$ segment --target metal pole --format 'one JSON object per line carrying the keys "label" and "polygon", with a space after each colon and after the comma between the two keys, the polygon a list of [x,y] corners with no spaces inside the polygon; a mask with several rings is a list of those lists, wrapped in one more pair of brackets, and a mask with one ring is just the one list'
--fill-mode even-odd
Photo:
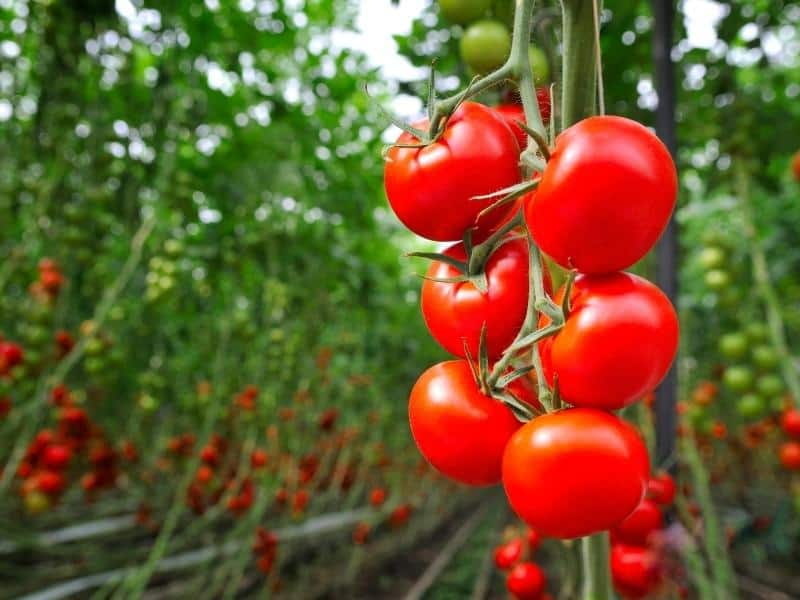
{"label": "metal pole", "polygon": [[[653,54],[656,88],[658,96],[658,107],[656,113],[656,131],[675,158],[677,145],[675,121],[676,90],[675,75],[671,57],[675,11],[674,3],[670,0],[652,0],[654,20],[653,39]],[[673,457],[675,449],[676,426],[677,378],[676,368],[674,364],[667,376],[656,391],[656,451],[655,464],[663,464]],[[673,216],[656,249],[656,281],[673,303],[677,304],[678,229]]]}

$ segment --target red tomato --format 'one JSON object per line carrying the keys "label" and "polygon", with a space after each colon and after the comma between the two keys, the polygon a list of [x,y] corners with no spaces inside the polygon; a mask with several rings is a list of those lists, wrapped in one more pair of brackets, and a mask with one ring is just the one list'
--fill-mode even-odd
{"label": "red tomato", "polygon": [[643,257],[655,244],[668,222],[676,202],[677,180],[675,167],[667,149],[657,137],[642,125],[631,120],[613,116],[590,117],[567,129],[556,138],[555,146],[536,192],[528,197],[525,216],[531,232],[538,245],[560,265],[587,273],[607,273],[627,268]]}
{"label": "red tomato", "polygon": [[60,494],[66,488],[66,481],[64,477],[60,472],[52,471],[42,471],[36,475],[35,485],[35,489],[47,495],[52,496]]}
{"label": "red tomato", "polygon": [[800,181],[800,151],[798,151],[792,156],[791,166],[791,170],[795,180]]}
{"label": "red tomato", "polygon": [[611,567],[612,577],[615,589],[625,599],[636,599],[643,598],[653,592],[661,584],[662,576],[657,555],[647,548],[618,544],[614,544],[611,550]]}
{"label": "red tomato", "polygon": [[648,480],[647,497],[656,503],[665,506],[671,505],[676,495],[676,485],[674,479],[667,473],[660,473]]}
{"label": "red tomato", "polygon": [[800,470],[800,442],[790,441],[782,444],[779,449],[779,456],[781,464],[788,470]]}
{"label": "red tomato", "polygon": [[503,570],[508,570],[516,564],[522,556],[523,552],[523,543],[521,539],[514,539],[495,548],[494,555],[494,562],[497,568]]}
{"label": "red tomato", "polygon": [[524,521],[542,535],[558,538],[576,538],[609,529],[630,514],[644,495],[649,470],[647,450],[640,436],[632,426],[606,411],[580,408],[565,410],[540,416],[523,426],[508,442],[503,460],[503,483],[511,506]]}
{"label": "red tomato", "polygon": [[437,469],[450,478],[469,485],[490,485],[500,482],[503,451],[508,441],[521,425],[509,408],[499,401],[482,393],[474,379],[469,364],[464,360],[442,362],[426,370],[414,385],[409,402],[409,415],[412,434],[423,456]]}
{"label": "red tomato", "polygon": [[546,578],[542,569],[532,562],[524,562],[516,565],[509,573],[506,580],[506,585],[509,592],[518,600],[539,600],[544,592],[546,585]]}
{"label": "red tomato", "polygon": [[371,489],[369,497],[369,501],[371,505],[377,507],[381,506],[384,502],[387,495],[385,489],[378,487]]}
{"label": "red tomato", "polygon": [[[429,239],[440,241],[456,241],[461,239],[466,230],[477,225],[486,229],[500,221],[511,208],[494,210],[476,223],[479,213],[500,198],[492,198],[481,201],[471,200],[476,196],[493,193],[521,181],[518,163],[520,150],[514,135],[500,115],[490,108],[474,102],[464,102],[453,114],[438,140],[422,148],[405,148],[394,146],[388,151],[384,174],[385,188],[390,205],[399,218],[411,231]],[[414,144],[420,142],[405,131],[397,140],[397,144]],[[414,125],[419,129],[427,129],[427,121]]]}
{"label": "red tomato", "polygon": [[651,500],[644,499],[630,514],[611,530],[612,541],[642,546],[646,545],[651,535],[663,528],[663,518],[659,506]]}
{"label": "red tomato", "polygon": [[[659,383],[666,374],[677,352],[679,331],[677,315],[668,299],[659,288],[641,277],[626,272],[604,275],[580,275],[575,279],[571,296],[571,311],[562,330],[541,342],[540,348],[545,374],[551,385],[557,375],[560,393],[567,402],[576,406],[601,408],[607,410],[619,409],[640,400]],[[561,302],[564,292],[562,288],[555,301]]]}
{"label": "red tomato", "polygon": [[[498,105],[495,108],[503,117],[516,136],[521,151],[526,148],[528,143],[527,133],[518,125],[519,122],[526,123],[523,105],[512,102]],[[544,125],[548,125],[551,114],[551,104],[549,92],[548,88],[539,88],[537,91],[537,98],[542,119]]]}
{"label": "red tomato", "polygon": [[58,444],[56,445],[47,446],[43,451],[41,460],[44,467],[54,470],[60,470],[65,468],[69,463],[72,456],[72,452],[68,446]]}
{"label": "red tomato", "polygon": [[[486,261],[485,270],[489,289],[483,294],[469,281],[449,283],[425,280],[421,292],[421,310],[431,335],[445,350],[459,357],[465,357],[464,346],[465,341],[473,357],[477,357],[481,329],[486,323],[487,349],[491,360],[498,359],[515,338],[525,318],[528,295],[528,248],[524,238],[502,243]],[[457,269],[443,262],[437,262],[431,264],[426,276],[439,279],[456,277],[460,275]],[[443,252],[448,256],[462,261],[466,260],[466,252],[463,244],[456,244]]]}
{"label": "red tomato", "polygon": [[785,410],[781,418],[781,426],[783,430],[789,437],[800,438],[800,410],[793,408]]}

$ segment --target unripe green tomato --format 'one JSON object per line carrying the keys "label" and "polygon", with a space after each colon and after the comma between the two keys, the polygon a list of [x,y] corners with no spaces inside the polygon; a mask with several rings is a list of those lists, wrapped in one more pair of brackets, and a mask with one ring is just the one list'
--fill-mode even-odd
{"label": "unripe green tomato", "polygon": [[731,282],[731,276],[727,271],[719,269],[713,269],[706,272],[704,278],[705,284],[711,289],[715,291],[719,291],[723,290],[729,286]]}
{"label": "unripe green tomato", "polygon": [[104,344],[100,339],[96,338],[90,338],[86,343],[85,347],[85,351],[88,356],[92,356],[101,354],[104,350]]}
{"label": "unripe green tomato", "polygon": [[92,374],[96,374],[101,372],[105,369],[106,363],[105,359],[100,356],[90,356],[85,359],[84,364],[84,368],[86,372]]}
{"label": "unripe green tomato", "polygon": [[159,278],[158,283],[159,289],[163,292],[168,292],[173,288],[175,284],[175,279],[171,276],[167,275]]}
{"label": "unripe green tomato", "polygon": [[47,323],[52,315],[52,307],[50,304],[36,303],[28,305],[27,315],[30,319],[32,321],[39,324]]}
{"label": "unripe green tomato", "polygon": [[746,328],[746,333],[752,342],[764,342],[768,340],[769,336],[769,332],[766,324],[755,322],[749,324]]}
{"label": "unripe green tomato", "polygon": [[439,0],[439,5],[441,13],[447,20],[453,23],[464,25],[482,17],[489,9],[492,3],[491,0]]}
{"label": "unripe green tomato", "polygon": [[511,49],[511,35],[507,27],[499,22],[491,20],[483,20],[470,25],[460,40],[460,50],[461,58],[471,70],[479,74],[486,74],[502,66],[508,57]]}
{"label": "unripe green tomato", "polygon": [[779,363],[779,356],[777,352],[773,347],[766,345],[758,345],[753,348],[752,353],[753,362],[758,367],[766,370],[775,368]]}
{"label": "unripe green tomato", "polygon": [[729,240],[727,235],[719,230],[712,229],[708,229],[702,233],[701,239],[704,245],[711,246],[719,246],[726,249],[729,245]]}
{"label": "unripe green tomato", "polygon": [[170,260],[164,260],[161,266],[161,273],[165,275],[172,275],[177,271],[177,266],[174,261]]}
{"label": "unripe green tomato", "polygon": [[141,409],[146,412],[152,412],[157,408],[158,404],[157,400],[153,396],[149,394],[142,394],[138,400],[138,404]]}
{"label": "unripe green tomato", "polygon": [[723,375],[723,382],[731,391],[738,392],[743,392],[751,389],[753,382],[753,373],[751,369],[745,366],[731,366],[726,369]]}
{"label": "unripe green tomato", "polygon": [[535,82],[539,84],[543,84],[550,81],[550,68],[547,56],[544,51],[533,45],[529,45],[529,58],[534,77]]}
{"label": "unripe green tomato", "polygon": [[766,374],[757,378],[756,383],[756,388],[760,394],[766,397],[771,397],[779,395],[783,392],[784,387],[782,378],[775,374]]}
{"label": "unripe green tomato", "polygon": [[756,394],[745,394],[738,399],[736,406],[736,410],[741,417],[748,420],[755,420],[761,418],[765,413],[768,407],[767,402],[760,396]]}
{"label": "unripe green tomato", "polygon": [[30,514],[34,515],[42,513],[49,509],[51,505],[50,499],[43,493],[38,491],[32,491],[25,494],[24,501],[25,510]]}
{"label": "unripe green tomato", "polygon": [[159,280],[160,276],[157,271],[149,271],[145,277],[145,281],[149,286],[153,286],[157,285]]}
{"label": "unripe green tomato", "polygon": [[716,269],[723,267],[726,261],[726,254],[724,250],[717,246],[707,246],[701,250],[698,260],[702,267],[707,270]]}
{"label": "unripe green tomato", "polygon": [[156,302],[161,296],[162,292],[158,287],[152,286],[151,288],[150,286],[146,289],[145,296],[145,301],[150,302]]}
{"label": "unripe green tomato", "polygon": [[164,260],[161,256],[154,256],[148,261],[148,265],[151,271],[159,271]]}
{"label": "unripe green tomato", "polygon": [[164,244],[164,249],[167,254],[174,257],[180,255],[184,249],[184,245],[182,241],[175,239],[167,239]]}
{"label": "unripe green tomato", "polygon": [[747,354],[749,343],[747,336],[744,333],[738,332],[724,334],[719,338],[718,349],[723,356],[729,359],[737,359],[742,358]]}
{"label": "unripe green tomato", "polygon": [[24,333],[27,341],[32,345],[38,345],[42,344],[50,339],[49,331],[41,325],[32,324],[26,328],[25,327]]}

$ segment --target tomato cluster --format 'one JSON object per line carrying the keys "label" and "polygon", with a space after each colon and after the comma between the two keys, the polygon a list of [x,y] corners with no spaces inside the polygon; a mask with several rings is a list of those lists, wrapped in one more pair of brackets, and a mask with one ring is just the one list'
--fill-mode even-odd
{"label": "tomato cluster", "polygon": [[[502,482],[512,508],[534,529],[553,538],[575,538],[610,529],[629,515],[642,500],[649,472],[647,450],[635,429],[610,412],[639,401],[660,383],[678,352],[678,320],[670,301],[654,284],[624,271],[651,249],[666,226],[675,205],[677,182],[674,164],[664,145],[644,126],[620,117],[594,117],[578,122],[556,138],[534,190],[517,203],[494,206],[492,198],[524,181],[517,164],[524,132],[494,110],[471,101],[461,103],[439,133],[426,142],[405,131],[387,154],[385,184],[388,201],[401,221],[415,233],[436,241],[464,240],[433,257],[421,294],[421,310],[431,335],[448,351],[461,359],[432,366],[415,383],[408,402],[411,431],[422,454],[440,472],[461,483],[483,486]],[[512,347],[530,314],[531,254],[524,233],[516,230],[520,212],[532,241],[571,276],[550,304],[563,307],[559,323],[553,310],[538,315],[538,329],[552,334],[532,350],[540,355],[543,378],[568,408],[545,414],[528,378],[517,372],[516,386],[489,383],[486,372],[495,361],[515,362]],[[550,295],[548,270],[541,264],[543,292]],[[521,426],[519,411],[539,415]],[[517,365],[527,357],[520,349]],[[427,122],[416,126],[425,132]]]}

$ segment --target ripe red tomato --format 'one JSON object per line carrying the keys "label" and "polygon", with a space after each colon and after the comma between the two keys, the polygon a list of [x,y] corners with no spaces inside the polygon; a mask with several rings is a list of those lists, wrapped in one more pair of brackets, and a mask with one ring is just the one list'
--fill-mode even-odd
{"label": "ripe red tomato", "polygon": [[[495,250],[485,265],[485,272],[488,283],[488,291],[484,294],[469,281],[448,283],[426,279],[422,285],[421,298],[421,310],[431,335],[445,350],[459,357],[465,357],[464,344],[465,340],[472,356],[477,358],[479,341],[482,328],[486,323],[486,342],[490,359],[496,360],[514,340],[525,318],[528,295],[528,253],[526,240],[517,239],[504,243]],[[432,263],[427,273],[427,277],[440,279],[457,277],[461,273],[454,267],[439,261]],[[466,260],[466,252],[463,244],[456,244],[443,252],[448,256],[462,261]]]}
{"label": "ripe red tomato", "polygon": [[[571,295],[571,311],[562,330],[541,342],[540,348],[545,374],[551,385],[557,375],[560,393],[567,402],[576,406],[615,410],[631,404],[641,399],[659,383],[666,374],[677,352],[679,331],[677,315],[669,300],[655,285],[636,275],[621,272],[604,275],[579,275],[575,280]],[[561,302],[564,292],[562,288],[555,301]]]}
{"label": "ripe red tomato", "polygon": [[508,570],[516,564],[522,556],[523,552],[523,543],[521,539],[515,539],[496,547],[494,553],[494,563],[497,568],[503,570]]}
{"label": "ripe red tomato", "polygon": [[611,552],[611,567],[612,577],[615,589],[625,599],[639,599],[649,595],[658,588],[662,580],[662,575],[657,554],[646,548],[619,544],[613,544]]}
{"label": "ripe red tomato", "polygon": [[381,506],[384,502],[386,498],[387,494],[384,488],[376,487],[371,490],[369,497],[369,501],[372,506],[377,507]]}
{"label": "ripe red tomato", "polygon": [[796,181],[800,181],[800,151],[798,151],[792,156],[791,168],[793,176]]}
{"label": "ripe red tomato", "polygon": [[610,413],[594,409],[579,408],[565,410],[537,417],[522,427],[508,442],[503,460],[503,483],[511,506],[524,521],[542,535],[558,538],[576,538],[609,529],[630,514],[644,496],[649,468],[647,450],[640,436],[632,426]]}
{"label": "ripe red tomato", "polygon": [[662,142],[644,126],[626,118],[611,116],[599,116],[585,119],[562,132],[556,139],[554,149],[537,190],[527,198],[525,217],[531,232],[538,245],[560,265],[587,273],[606,273],[625,269],[641,259],[655,244],[668,222],[676,202],[677,178],[674,163]]}
{"label": "ripe red tomato", "polygon": [[463,360],[439,363],[423,373],[413,387],[409,402],[409,415],[411,431],[419,450],[429,462],[446,476],[463,483],[476,486],[496,484],[500,481],[503,452],[508,440],[521,425],[509,408],[499,401],[482,393],[474,379],[469,364]]}
{"label": "ripe red tomato", "polygon": [[648,482],[647,493],[647,497],[654,501],[654,502],[663,506],[667,506],[673,503],[677,491],[675,482],[671,475],[667,473],[660,473],[652,477]]}
{"label": "ripe red tomato", "polygon": [[781,426],[784,432],[789,436],[795,438],[800,438],[800,410],[793,408],[785,410],[781,418]]}
{"label": "ripe red tomato", "polygon": [[800,470],[800,442],[794,441],[790,441],[782,444],[779,449],[779,456],[781,464],[788,470]]}
{"label": "ripe red tomato", "polygon": [[[516,136],[520,149],[525,149],[528,143],[527,133],[518,125],[519,122],[526,123],[523,105],[517,103],[511,102],[498,105],[495,108],[503,117]],[[549,90],[546,88],[539,88],[536,93],[541,117],[544,124],[548,125],[551,115],[551,103]]]}
{"label": "ripe red tomato", "polygon": [[[482,229],[489,228],[504,218],[510,208],[492,210],[476,224],[477,215],[500,198],[495,198],[479,201],[471,199],[477,196],[493,193],[521,181],[518,163],[520,150],[513,133],[501,117],[492,109],[474,102],[465,102],[455,111],[438,140],[422,148],[393,147],[388,151],[384,174],[385,189],[390,205],[399,218],[411,231],[429,239],[440,241],[460,241],[466,230],[477,225]],[[420,142],[405,131],[397,140],[397,144],[414,144]],[[415,124],[418,129],[428,128],[427,122]]]}
{"label": "ripe red tomato", "polygon": [[60,472],[52,471],[42,471],[36,475],[35,484],[35,489],[49,496],[54,496],[60,494],[66,488],[66,481],[64,477]]}
{"label": "ripe red tomato", "polygon": [[634,545],[645,546],[652,534],[663,529],[663,518],[659,506],[651,500],[645,498],[630,514],[611,530],[612,543],[620,542]]}
{"label": "ripe red tomato", "polygon": [[516,565],[509,573],[506,580],[506,585],[509,592],[518,600],[540,600],[546,586],[546,578],[542,569],[532,562],[523,562]]}
{"label": "ripe red tomato", "polygon": [[70,461],[72,456],[72,452],[69,447],[60,444],[47,446],[43,451],[41,460],[44,467],[54,470],[60,470],[66,468]]}

